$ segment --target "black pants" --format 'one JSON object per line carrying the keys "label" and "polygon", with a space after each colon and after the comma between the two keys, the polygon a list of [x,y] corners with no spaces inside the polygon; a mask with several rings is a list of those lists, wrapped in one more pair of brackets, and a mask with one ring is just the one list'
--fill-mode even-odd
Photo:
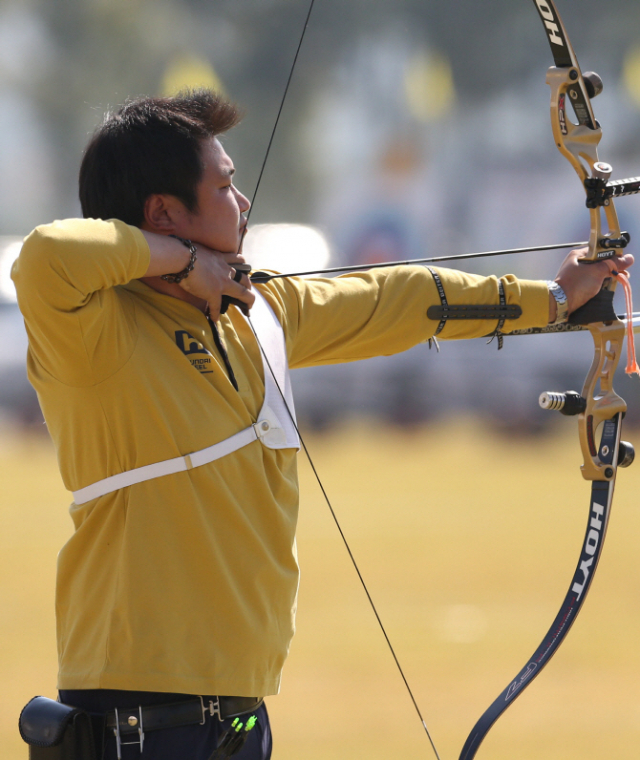
{"label": "black pants", "polygon": [[[139,744],[122,746],[122,760],[207,760],[217,746],[221,736],[231,725],[232,719],[221,722],[214,716],[207,718],[204,725],[195,725],[145,732],[144,747],[141,754]],[[80,708],[91,714],[94,719],[94,731],[98,760],[117,760],[115,737],[112,731],[105,732],[101,716],[115,708],[129,708],[194,699],[193,695],[109,690],[60,690],[59,695],[61,702]],[[255,712],[258,720],[241,751],[232,757],[236,760],[270,760],[272,748],[271,730],[265,704]],[[134,741],[136,735],[128,735],[124,741]]]}

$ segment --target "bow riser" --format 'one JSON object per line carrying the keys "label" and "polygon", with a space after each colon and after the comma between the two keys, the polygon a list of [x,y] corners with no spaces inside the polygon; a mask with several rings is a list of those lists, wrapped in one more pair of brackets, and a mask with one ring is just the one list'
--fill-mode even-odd
{"label": "bow riser", "polygon": [[[613,390],[613,380],[620,357],[625,336],[625,326],[621,321],[617,320],[609,324],[588,325],[594,342],[595,352],[594,359],[583,386],[582,396],[586,401],[586,410],[579,415],[578,424],[580,443],[584,462],[580,469],[584,479],[590,481],[614,481],[617,463],[617,453],[612,463],[599,458],[596,436],[601,425],[619,415],[621,420],[627,408],[626,402]],[[616,451],[619,441],[619,434]]]}
{"label": "bow riser", "polygon": [[[583,91],[578,89],[577,82],[582,83],[583,77],[578,66],[568,68],[551,67],[548,71],[546,81],[551,89],[551,121],[555,143],[561,154],[570,162],[586,190],[585,181],[592,179],[601,178],[611,170],[603,172],[604,165],[599,161],[598,148],[602,135],[602,131],[598,124],[594,129],[589,126],[590,117],[588,113],[578,117],[580,123],[574,124],[567,115],[567,102],[576,103],[575,93]],[[614,251],[610,248],[606,248],[602,241],[609,238],[620,239],[622,235],[616,210],[612,201],[608,200],[604,205],[590,208],[591,229],[588,252],[584,257],[584,261],[596,261],[612,257]],[[602,214],[604,208],[608,230],[603,235]],[[611,283],[609,289],[615,288],[615,283]]]}

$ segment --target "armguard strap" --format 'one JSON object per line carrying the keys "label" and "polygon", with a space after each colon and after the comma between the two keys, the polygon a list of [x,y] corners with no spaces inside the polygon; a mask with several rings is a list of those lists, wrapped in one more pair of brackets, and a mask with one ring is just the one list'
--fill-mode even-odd
{"label": "armguard strap", "polygon": [[517,304],[507,304],[503,284],[499,281],[499,293],[500,303],[487,305],[477,304],[462,304],[450,305],[447,301],[443,285],[440,277],[431,267],[427,267],[434,279],[441,301],[441,306],[430,306],[427,311],[428,319],[441,320],[434,334],[438,335],[442,330],[449,319],[456,320],[471,319],[478,320],[498,320],[498,324],[494,334],[499,336],[506,320],[518,319],[522,314],[522,308]]}

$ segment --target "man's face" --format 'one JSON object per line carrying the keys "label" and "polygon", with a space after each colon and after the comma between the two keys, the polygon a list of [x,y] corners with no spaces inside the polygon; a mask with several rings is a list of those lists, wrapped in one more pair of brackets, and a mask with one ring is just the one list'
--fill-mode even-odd
{"label": "man's face", "polygon": [[216,138],[212,138],[202,143],[201,154],[203,166],[203,176],[197,187],[198,209],[194,212],[187,212],[180,221],[175,234],[224,253],[237,253],[241,247],[246,228],[246,220],[244,216],[250,207],[250,201],[236,189],[231,180],[235,170],[232,161]]}

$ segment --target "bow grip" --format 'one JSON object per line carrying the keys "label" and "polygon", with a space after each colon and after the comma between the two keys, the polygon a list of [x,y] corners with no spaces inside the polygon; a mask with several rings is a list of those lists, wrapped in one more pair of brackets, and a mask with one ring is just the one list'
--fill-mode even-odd
{"label": "bow grip", "polygon": [[613,305],[614,291],[604,288],[598,294],[573,312],[569,317],[568,322],[575,325],[586,325],[603,322],[607,323],[616,321],[617,317]]}

